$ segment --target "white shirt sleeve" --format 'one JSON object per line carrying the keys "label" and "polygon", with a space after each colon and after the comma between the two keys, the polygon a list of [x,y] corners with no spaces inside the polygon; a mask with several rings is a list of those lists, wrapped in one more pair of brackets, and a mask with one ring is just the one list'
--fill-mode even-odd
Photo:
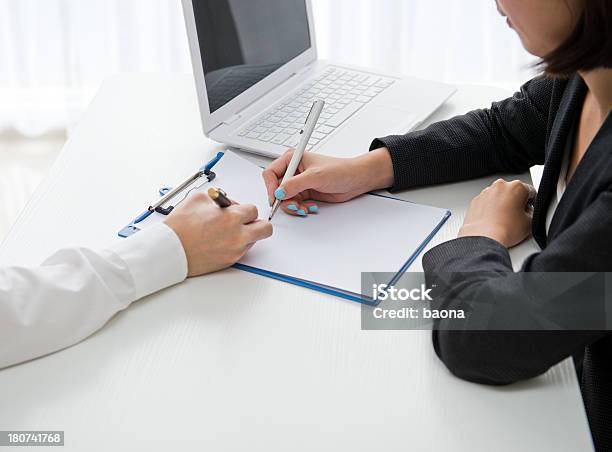
{"label": "white shirt sleeve", "polygon": [[101,252],[83,248],[64,249],[54,254],[38,268],[0,268],[0,368],[35,358],[70,346],[88,337],[103,326],[118,312],[126,308],[134,301],[164,288],[183,281],[187,275],[187,260],[180,240],[173,230],[164,224],[159,224],[138,233]]}

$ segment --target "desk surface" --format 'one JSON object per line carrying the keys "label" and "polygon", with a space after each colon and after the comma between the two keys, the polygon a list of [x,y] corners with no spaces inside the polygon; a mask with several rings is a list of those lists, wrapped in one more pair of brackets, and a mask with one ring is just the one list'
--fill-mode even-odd
{"label": "desk surface", "polygon": [[[303,451],[322,450],[453,451],[573,451],[593,450],[573,366],[568,360],[536,379],[500,389],[467,383],[452,377],[433,353],[429,331],[360,331],[360,305],[232,269],[189,281],[134,304],[91,338],[62,352],[0,372],[0,430],[65,430],[68,451],[148,450]],[[79,244],[98,248],[114,240],[114,234],[164,185],[180,179],[220,147],[202,137],[194,89],[190,78],[127,75],[108,80],[71,138],[51,172],[0,249],[0,264],[36,264],[60,246]],[[405,192],[403,198],[450,208],[454,215],[436,239],[436,243],[455,235],[469,200],[491,180],[479,180]],[[463,86],[458,94],[431,119],[442,119],[503,97],[503,91]],[[517,262],[531,249],[528,245],[514,255]]]}

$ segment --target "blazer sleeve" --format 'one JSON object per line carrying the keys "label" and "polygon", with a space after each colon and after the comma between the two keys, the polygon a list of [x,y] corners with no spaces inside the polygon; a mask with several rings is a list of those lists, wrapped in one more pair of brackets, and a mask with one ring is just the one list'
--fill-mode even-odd
{"label": "blazer sleeve", "polygon": [[532,166],[544,162],[545,143],[551,98],[555,81],[546,77],[538,77],[526,83],[513,97],[492,104],[491,108],[472,111],[464,115],[433,124],[424,130],[402,135],[394,135],[376,139],[371,145],[370,150],[387,147],[390,151],[395,177],[393,191],[419,186],[459,181],[495,173],[522,173]]}
{"label": "blazer sleeve", "polygon": [[[593,320],[607,308],[599,301],[578,291],[578,296],[568,297],[560,291],[551,290],[550,278],[555,278],[555,272],[610,272],[612,265],[612,217],[612,191],[606,191],[599,196],[572,226],[555,238],[545,250],[530,257],[518,273],[513,273],[510,257],[505,247],[493,240],[483,237],[466,237],[447,242],[429,251],[423,258],[423,265],[429,285],[440,274],[447,273],[452,293],[441,297],[441,308],[457,309],[467,300],[476,301],[494,313],[497,320],[512,325],[525,321],[525,316],[535,315],[546,297],[548,306],[540,321],[555,320],[543,318],[552,311],[553,315],[566,316],[573,313],[587,315],[591,310]],[[449,331],[447,321],[439,321],[433,333],[433,342],[436,353],[453,374],[466,380],[488,384],[508,384],[542,374],[554,365],[608,334],[604,329],[575,331],[477,331],[471,328],[468,320],[464,330]],[[532,284],[541,276],[541,284]],[[579,273],[571,273],[572,277],[580,278]],[[459,275],[451,272],[470,272]],[[508,300],[519,301],[518,306]]]}

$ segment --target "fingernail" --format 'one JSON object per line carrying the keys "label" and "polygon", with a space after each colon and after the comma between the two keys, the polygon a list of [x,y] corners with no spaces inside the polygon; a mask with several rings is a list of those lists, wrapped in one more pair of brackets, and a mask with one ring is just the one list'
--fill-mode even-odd
{"label": "fingernail", "polygon": [[301,209],[297,211],[298,215],[302,216],[306,216],[306,212],[302,209]]}
{"label": "fingernail", "polygon": [[274,192],[276,199],[281,200],[283,200],[284,199],[286,195],[285,191],[281,188],[279,188]]}
{"label": "fingernail", "polygon": [[318,206],[309,206],[309,212],[313,213],[317,213],[318,211]]}
{"label": "fingernail", "polygon": [[298,207],[294,204],[289,204],[287,208],[292,211],[298,211]]}

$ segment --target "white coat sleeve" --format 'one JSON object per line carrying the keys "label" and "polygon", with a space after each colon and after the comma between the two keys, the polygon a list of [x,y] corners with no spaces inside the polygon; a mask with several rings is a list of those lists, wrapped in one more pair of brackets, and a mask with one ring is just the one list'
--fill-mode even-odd
{"label": "white coat sleeve", "polygon": [[187,275],[187,260],[180,240],[173,230],[163,223],[142,231],[102,251],[96,251],[84,248],[73,248],[61,250],[50,257],[40,266],[35,268],[8,267],[0,269],[0,368],[29,360],[70,346],[86,338],[101,328],[118,312],[126,308],[134,301],[167,287],[183,281]]}

